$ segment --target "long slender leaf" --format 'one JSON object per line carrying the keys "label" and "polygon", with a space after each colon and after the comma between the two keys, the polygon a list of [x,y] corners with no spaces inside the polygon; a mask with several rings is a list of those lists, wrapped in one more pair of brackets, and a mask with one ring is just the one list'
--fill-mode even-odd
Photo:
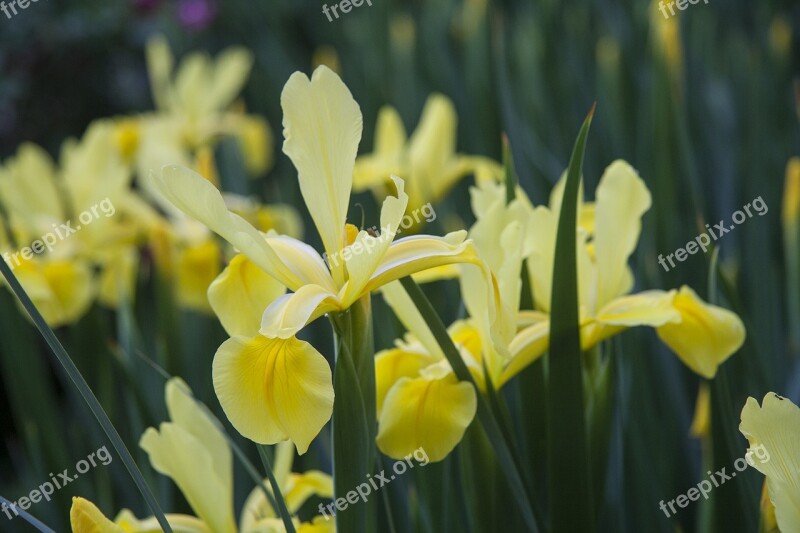
{"label": "long slender leaf", "polygon": [[586,140],[594,111],[594,106],[582,125],[571,156],[560,212],[555,253],[551,309],[548,398],[548,427],[549,431],[548,464],[551,529],[554,533],[589,532],[594,530],[594,523],[586,426],[584,412],[582,366],[579,324],[576,249],[577,205]]}
{"label": "long slender leaf", "polygon": [[67,374],[105,432],[141,493],[151,511],[158,521],[163,530],[167,533],[173,533],[171,528],[130,453],[99,402],[68,354],[54,333],[22,287],[5,260],[0,260],[0,269],[9,286],[29,314],[40,333],[51,348],[52,352]]}

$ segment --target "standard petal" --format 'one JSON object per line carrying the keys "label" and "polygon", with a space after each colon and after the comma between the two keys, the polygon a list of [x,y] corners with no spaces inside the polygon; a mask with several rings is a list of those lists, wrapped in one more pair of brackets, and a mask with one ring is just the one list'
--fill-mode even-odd
{"label": "standard petal", "polygon": [[369,189],[382,187],[389,179],[391,175],[401,173],[401,160],[406,141],[406,131],[401,118],[397,110],[390,106],[384,106],[379,112],[376,126],[373,153],[359,157],[356,161],[353,180],[353,188],[356,193]]}
{"label": "standard petal", "polygon": [[451,372],[440,378],[421,377],[416,379],[402,378],[391,389],[386,397],[380,419],[378,436],[376,441],[379,448],[383,453],[395,459],[402,459],[421,447],[433,462],[443,460],[462,439],[465,431],[474,418],[477,407],[477,398],[475,389],[471,384],[458,381]]}
{"label": "standard petal", "polygon": [[514,338],[508,347],[511,354],[511,358],[505,368],[504,368],[496,385],[499,388],[524,369],[535,361],[546,352],[549,346],[549,337],[550,323],[548,318],[537,322],[521,330]]}
{"label": "standard petal", "polygon": [[778,525],[781,531],[787,532],[800,531],[800,409],[789,400],[774,393],[767,393],[760,408],[756,399],[749,397],[741,413],[740,431],[748,440],[750,445],[746,457],[751,465],[766,476],[769,496],[774,506]]}
{"label": "standard petal", "polygon": [[710,379],[714,376],[719,365],[740,348],[745,338],[745,328],[740,318],[734,313],[725,309],[705,303],[688,286],[683,286],[673,300],[673,306],[681,314],[681,321],[677,323],[667,323],[657,328],[658,337],[673,350],[684,363],[697,374]]}
{"label": "standard petal", "polygon": [[229,264],[208,288],[208,299],[212,308],[228,334],[232,336],[253,336],[258,332],[264,310],[273,302],[285,294],[286,288],[275,279],[267,274],[243,255],[239,254],[233,258]]}
{"label": "standard petal", "polygon": [[284,141],[283,150],[292,161],[297,170],[301,193],[322,239],[326,253],[330,256],[339,252],[344,246],[344,231],[358,145],[362,134],[362,115],[359,107],[346,86],[336,74],[325,66],[320,66],[314,71],[311,80],[300,72],[294,73],[286,83],[281,96],[281,103],[283,110]]}
{"label": "standard petal", "polygon": [[335,285],[325,261],[313,247],[298,239],[285,235],[279,235],[271,232],[266,235],[266,241],[284,262],[289,269],[305,284],[316,284],[328,289],[332,292],[336,291]]}
{"label": "standard petal", "polygon": [[342,309],[336,295],[317,285],[307,285],[300,288],[297,292],[284,295],[276,300],[264,311],[261,322],[260,333],[266,337],[286,339],[292,337],[307,324],[326,313]]}
{"label": "standard petal", "polygon": [[618,159],[608,167],[602,177],[596,191],[595,214],[595,234],[594,241],[596,272],[596,299],[589,311],[600,308],[616,297],[626,293],[631,289],[632,280],[627,263],[629,257],[637,245],[641,229],[641,216],[651,207],[651,195],[645,184],[629,164]]}
{"label": "standard petal", "polygon": [[289,288],[295,289],[305,284],[281,259],[269,245],[262,234],[238,215],[229,211],[219,190],[197,173],[185,167],[173,166],[165,166],[160,175],[153,176],[152,181],[155,188],[168,200],[188,215],[201,222],[217,233],[269,274]]}
{"label": "standard petal", "polygon": [[595,321],[587,323],[581,330],[582,338],[582,348],[588,349],[605,339],[620,332],[625,329],[637,326],[648,326],[656,328],[669,323],[677,323],[681,321],[681,315],[673,304],[677,291],[666,291],[653,290],[614,299],[598,312]]}
{"label": "standard petal", "polygon": [[397,196],[389,196],[384,200],[381,211],[381,222],[380,235],[375,237],[363,230],[359,232],[353,244],[344,249],[342,256],[346,263],[348,279],[342,298],[343,306],[348,307],[360,298],[363,288],[369,283],[371,275],[377,268],[393,241],[404,215],[408,202],[408,195],[404,194],[404,181],[393,176],[392,179],[397,190]]}
{"label": "standard petal", "polygon": [[149,427],[140,439],[140,445],[148,454],[152,465],[159,472],[171,478],[177,485],[196,514],[215,531],[230,533],[236,532],[233,510],[233,488],[232,455],[224,435],[194,400],[185,384],[181,380],[173,379],[167,384],[166,391],[168,410],[173,421],[161,424],[158,430]]}
{"label": "standard petal", "polygon": [[258,335],[252,338],[235,337],[225,342],[218,350],[213,363],[213,380],[216,393],[229,420],[242,435],[257,443],[270,444],[289,439],[295,443],[299,453],[305,453],[310,443],[332,416],[334,396],[331,369],[326,359],[309,344],[295,338],[273,339]]}

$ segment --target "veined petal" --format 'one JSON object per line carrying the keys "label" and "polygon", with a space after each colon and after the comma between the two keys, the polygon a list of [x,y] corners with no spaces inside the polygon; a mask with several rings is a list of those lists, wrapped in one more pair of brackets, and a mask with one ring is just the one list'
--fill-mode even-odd
{"label": "veined petal", "polygon": [[286,339],[292,337],[307,324],[326,313],[342,309],[337,296],[326,289],[316,285],[305,285],[296,292],[284,295],[276,300],[263,312],[260,333],[266,337]]}
{"label": "veined petal", "polygon": [[294,73],[286,83],[281,96],[281,102],[284,114],[284,138],[283,151],[289,156],[297,170],[301,193],[322,239],[327,255],[331,256],[343,248],[347,209],[352,185],[353,172],[358,146],[362,133],[362,115],[359,107],[346,86],[336,74],[325,66],[320,66],[314,72],[311,79],[299,72]]}
{"label": "veined petal", "polygon": [[596,272],[595,286],[596,290],[594,305],[590,305],[590,312],[603,306],[616,297],[626,293],[631,289],[632,280],[627,263],[629,257],[637,245],[641,229],[641,216],[651,207],[651,195],[645,184],[629,164],[621,160],[617,160],[608,167],[601,179],[596,191],[595,214],[595,234],[594,241]]}
{"label": "veined petal", "polygon": [[447,264],[462,263],[482,264],[471,241],[465,241],[466,231],[456,231],[442,237],[437,237],[425,235],[412,236],[396,240],[389,247],[362,294],[372,291],[390,282],[415,273]]}
{"label": "veined petal", "polygon": [[769,497],[774,507],[778,526],[783,532],[800,531],[800,409],[789,400],[774,393],[768,393],[759,408],[757,400],[749,397],[741,413],[740,431],[748,440],[750,445],[746,457],[751,465],[766,476]]}
{"label": "veined petal", "polygon": [[332,415],[334,396],[331,369],[326,359],[309,344],[296,338],[272,339],[258,335],[252,338],[235,337],[225,342],[218,350],[213,363],[213,380],[216,393],[229,420],[242,435],[257,443],[270,444],[289,439],[294,442],[300,454],[305,453],[309,445]]}
{"label": "veined petal", "polygon": [[264,310],[273,302],[285,294],[286,288],[275,279],[267,274],[243,255],[239,254],[233,258],[229,264],[208,288],[208,299],[212,308],[228,334],[232,336],[251,336],[258,332]]}
{"label": "veined petal", "polygon": [[305,283],[287,266],[266,241],[262,234],[238,215],[229,211],[219,190],[197,173],[185,167],[165,166],[160,175],[153,176],[153,184],[160,193],[185,213],[201,222],[217,233],[269,274],[291,289],[296,289]]}
{"label": "veined petal", "polygon": [[740,348],[745,338],[745,328],[740,318],[734,313],[725,309],[705,303],[688,286],[683,286],[673,300],[673,306],[681,314],[681,321],[677,323],[667,323],[657,328],[658,337],[673,350],[685,364],[696,373],[709,379],[714,376],[719,365]]}
{"label": "veined petal", "polygon": [[415,351],[409,348],[403,347],[380,351],[375,357],[377,413],[380,418],[384,401],[391,388],[403,377],[414,378],[418,376],[420,370],[436,362],[439,358],[423,351]]}
{"label": "veined petal", "polygon": [[104,516],[102,512],[90,501],[80,497],[73,497],[70,512],[70,522],[73,533],[125,533],[125,530],[120,527]]}
{"label": "veined petal", "polygon": [[451,371],[443,377],[433,379],[424,377],[414,379],[402,378],[391,389],[386,397],[380,419],[378,435],[376,441],[379,448],[383,453],[395,459],[402,459],[420,448],[424,449],[430,460],[434,462],[442,460],[453,450],[463,437],[464,432],[474,418],[477,407],[477,399],[474,387],[469,383],[459,382]]}
{"label": "veined petal", "polygon": [[408,203],[408,196],[404,191],[404,183],[402,179],[393,176],[392,179],[397,189],[397,197],[389,196],[384,200],[381,211],[381,234],[377,237],[373,237],[367,232],[362,230],[358,234],[354,243],[343,250],[343,255],[348,275],[348,280],[341,298],[345,309],[360,298],[363,289],[369,282],[371,276],[375,271],[392,243],[402,220]]}

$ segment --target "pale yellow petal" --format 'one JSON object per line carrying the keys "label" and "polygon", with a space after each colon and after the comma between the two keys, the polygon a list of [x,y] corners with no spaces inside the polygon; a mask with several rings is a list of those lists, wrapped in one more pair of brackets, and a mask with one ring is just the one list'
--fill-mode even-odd
{"label": "pale yellow petal", "polygon": [[528,366],[534,362],[546,352],[549,347],[549,338],[550,324],[549,319],[536,322],[517,333],[509,345],[509,350],[511,354],[511,358],[502,372],[499,380],[496,386],[499,388]]}
{"label": "pale yellow petal", "polygon": [[153,184],[163,196],[188,215],[203,223],[230,243],[265,271],[286,286],[293,289],[301,286],[305,283],[287,266],[269,245],[262,234],[238,215],[229,211],[218,189],[200,175],[185,167],[166,166],[160,174],[153,177]]}
{"label": "pale yellow petal", "polygon": [[396,177],[391,177],[397,189],[397,196],[389,196],[384,200],[381,211],[381,220],[380,235],[375,237],[363,230],[358,233],[354,243],[343,250],[342,257],[345,262],[349,278],[342,296],[343,307],[347,307],[359,299],[365,286],[369,283],[371,276],[375,271],[392,243],[402,220],[408,203],[408,197],[404,191],[404,181]]}
{"label": "pale yellow petal", "polygon": [[421,447],[432,462],[443,460],[462,439],[465,431],[474,418],[477,407],[477,398],[475,389],[470,383],[459,382],[451,372],[444,377],[437,379],[430,379],[423,377],[415,379],[401,378],[390,390],[385,399],[379,423],[379,430],[376,442],[380,450],[385,454],[395,459],[402,459]]}
{"label": "pale yellow petal", "polygon": [[284,114],[284,138],[283,151],[289,156],[297,170],[302,195],[322,239],[326,253],[330,256],[339,252],[344,245],[344,232],[352,182],[353,170],[362,131],[362,115],[359,107],[346,86],[336,74],[325,66],[320,66],[314,71],[311,80],[300,72],[294,73],[287,82],[281,96],[281,102]]}
{"label": "pale yellow petal", "polygon": [[705,303],[688,286],[683,286],[673,300],[673,305],[682,317],[679,323],[667,323],[657,328],[658,337],[673,350],[684,363],[697,374],[710,379],[714,376],[719,365],[739,349],[745,340],[745,328],[740,318],[734,313],[725,309]]}
{"label": "pale yellow petal", "polygon": [[168,44],[166,38],[160,35],[156,35],[149,39],[146,46],[146,60],[152,95],[158,109],[166,109],[169,104],[169,92],[170,78],[174,64],[174,59]]}
{"label": "pale yellow petal", "polygon": [[221,270],[222,252],[216,240],[210,238],[200,243],[181,247],[177,253],[177,284],[176,288],[177,298],[180,305],[199,312],[207,312],[211,310],[207,295],[209,287]]}
{"label": "pale yellow petal", "polygon": [[608,167],[602,177],[596,191],[595,214],[595,232],[594,243],[596,270],[595,286],[596,290],[595,301],[589,310],[598,309],[616,297],[627,293],[632,288],[632,280],[627,263],[629,257],[636,247],[641,229],[641,216],[651,207],[651,195],[646,185],[628,163],[618,159]]}
{"label": "pale yellow petal", "polygon": [[253,54],[244,47],[230,47],[219,54],[216,59],[216,63],[211,84],[207,91],[208,107],[215,110],[223,110],[229,106],[242,90],[250,74],[253,62]]}
{"label": "pale yellow petal", "polygon": [[88,311],[94,298],[95,290],[91,269],[85,262],[77,260],[56,260],[43,262],[33,261],[21,262],[14,272],[19,281],[47,322],[52,328],[76,322]]}
{"label": "pale yellow petal", "polygon": [[410,348],[403,347],[384,350],[375,355],[375,365],[377,408],[378,417],[380,417],[386,395],[399,379],[406,377],[413,378],[418,376],[420,370],[436,362],[439,358],[421,350],[415,351]]}
{"label": "pale yellow petal", "polygon": [[[428,353],[440,358],[444,356],[439,345],[425,320],[412,300],[399,281],[394,281],[383,286],[381,290],[384,299],[404,327],[424,346]],[[383,398],[379,394],[379,401]]]}
{"label": "pale yellow petal", "polygon": [[297,292],[284,295],[276,300],[264,311],[259,332],[266,337],[286,339],[292,337],[306,325],[327,312],[343,310],[336,295],[317,285],[307,285],[300,288]]}
{"label": "pale yellow petal", "polygon": [[656,328],[669,323],[677,323],[682,320],[679,312],[673,304],[677,291],[664,291],[654,290],[617,298],[610,302],[599,311],[594,322],[586,325],[582,328],[582,347],[587,350],[599,342],[628,328],[639,326],[648,326]]}
{"label": "pale yellow petal", "polygon": [[235,337],[225,342],[218,350],[213,363],[213,380],[216,393],[229,420],[242,435],[258,443],[271,444],[288,439],[293,441],[301,454],[307,450],[309,445],[332,415],[334,395],[330,366],[324,357],[309,344],[296,338],[272,339],[259,335],[252,338]]}
{"label": "pale yellow petal", "polygon": [[286,288],[243,255],[239,254],[232,259],[230,263],[208,288],[208,299],[212,308],[228,334],[232,336],[253,336],[258,332],[264,311],[270,304],[286,293]]}
{"label": "pale yellow petal", "polygon": [[749,397],[741,413],[740,431],[748,440],[750,445],[746,456],[751,465],[766,476],[769,496],[774,506],[778,525],[781,531],[786,532],[800,531],[800,408],[786,398],[781,397],[774,393],[767,393],[760,408],[756,399]]}
{"label": "pale yellow petal", "polygon": [[273,232],[269,232],[265,238],[269,245],[297,278],[302,280],[304,284],[314,284],[322,286],[332,292],[336,292],[336,287],[324,260],[313,247],[298,239],[285,235],[277,235]]}
{"label": "pale yellow petal", "polygon": [[392,106],[384,106],[379,112],[376,126],[373,153],[359,157],[356,161],[353,179],[353,188],[356,193],[367,189],[381,187],[386,183],[391,175],[401,173],[400,166],[403,152],[405,147],[407,134],[399,113]]}

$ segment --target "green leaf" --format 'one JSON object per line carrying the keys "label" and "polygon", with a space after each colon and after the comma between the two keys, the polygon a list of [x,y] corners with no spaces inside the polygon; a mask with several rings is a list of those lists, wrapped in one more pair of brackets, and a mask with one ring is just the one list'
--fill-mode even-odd
{"label": "green leaf", "polygon": [[477,416],[497,456],[497,460],[506,476],[515,500],[530,531],[535,532],[539,531],[529,495],[519,471],[511,447],[507,441],[487,401],[481,393],[460,354],[449,335],[445,326],[428,299],[418,285],[409,277],[400,279],[401,283],[425,320],[458,379],[472,384],[476,389],[478,401],[478,409]]}
{"label": "green leaf", "polygon": [[98,421],[124,464],[151,511],[158,521],[163,530],[167,533],[173,533],[171,528],[130,453],[99,402],[70,357],[54,333],[22,287],[9,266],[4,260],[0,260],[0,269],[13,293],[17,296],[55,356]]}
{"label": "green leaf", "polygon": [[579,324],[576,249],[577,205],[586,140],[594,111],[594,105],[580,131],[571,156],[560,212],[555,253],[551,307],[548,398],[548,427],[549,433],[548,464],[551,529],[554,533],[589,532],[594,530],[594,521],[586,427],[584,413],[582,368]]}

